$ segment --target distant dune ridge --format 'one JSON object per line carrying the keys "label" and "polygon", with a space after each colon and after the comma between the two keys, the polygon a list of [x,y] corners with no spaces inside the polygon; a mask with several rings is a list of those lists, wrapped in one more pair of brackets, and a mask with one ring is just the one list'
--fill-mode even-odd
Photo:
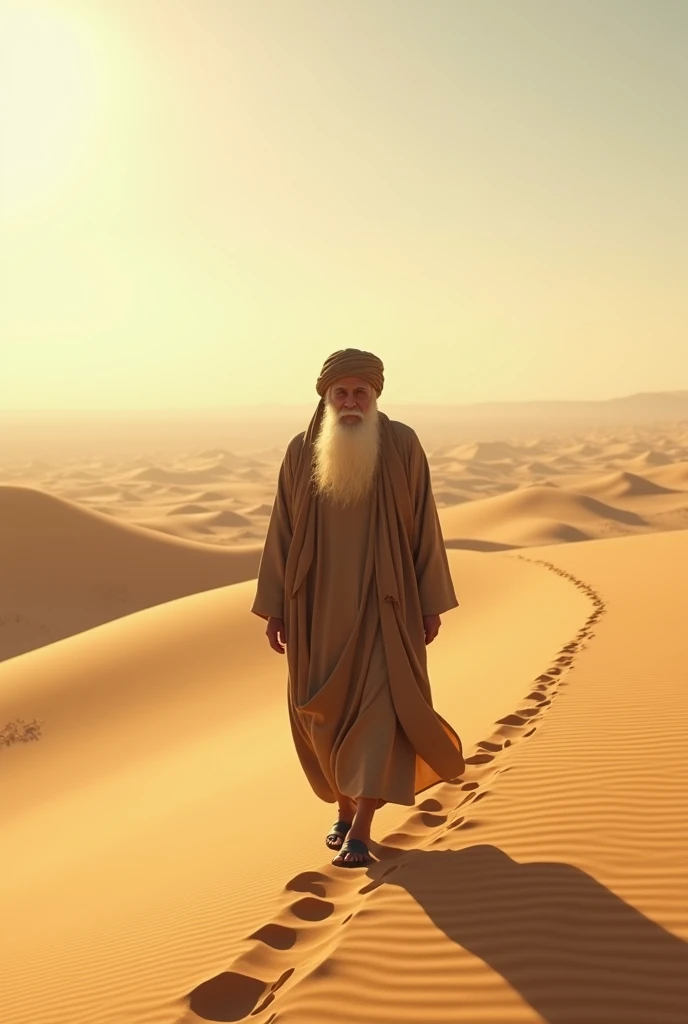
{"label": "distant dune ridge", "polygon": [[[226,449],[271,461],[295,433],[305,428],[313,412],[316,397],[312,403],[296,406],[264,405],[205,410],[41,411],[0,411],[0,434],[3,438],[3,459],[46,462],[68,451],[75,457],[97,459],[100,464],[112,456],[140,460],[142,465],[165,454],[191,451],[190,437],[203,465],[223,457],[227,466],[234,467]],[[633,428],[638,424],[668,425],[674,433],[688,428],[688,390],[670,392],[644,393],[597,401],[560,401],[485,402],[459,405],[383,404],[388,415],[414,424],[426,446],[468,444],[478,441],[510,442],[510,435],[535,446],[529,450],[537,452],[541,437],[561,438],[565,430]]]}
{"label": "distant dune ridge", "polygon": [[[0,658],[10,657],[161,601],[248,578],[257,571],[283,449],[275,445],[245,456],[220,446],[192,447],[193,435],[186,435],[187,453],[168,458],[94,459],[84,463],[75,458],[6,463],[0,470],[0,510],[18,524],[18,533],[7,529],[1,542],[12,552],[0,583]],[[449,548],[491,552],[683,528],[688,525],[688,425],[666,428],[649,423],[631,427],[590,430],[581,435],[451,443],[427,449],[446,544]],[[188,573],[171,572],[166,539],[183,543],[174,556],[195,567]],[[39,560],[45,572],[39,586],[32,581]],[[139,545],[155,538],[164,544],[148,546],[141,561]],[[146,565],[150,552],[154,552],[155,568]],[[127,553],[112,555],[124,543]],[[75,575],[70,567],[84,565]]]}
{"label": "distant dune ridge", "polygon": [[33,488],[0,484],[0,566],[0,658],[8,658],[97,626],[104,622],[193,593],[225,586],[256,575],[261,546],[234,550],[161,535],[137,525],[101,515],[75,503]]}
{"label": "distant dune ridge", "polygon": [[[688,824],[687,687],[688,639],[688,391],[593,404],[603,419],[572,426],[553,420],[543,432],[462,433],[461,425],[408,419],[425,442],[459,607],[444,616],[441,634],[428,650],[435,706],[461,733],[468,765],[463,778],[432,788],[414,808],[386,806],[375,819],[373,851],[380,860],[363,872],[336,869],[322,841],[336,809],[313,798],[297,761],[287,720],[283,661],[267,647],[264,622],[248,612],[284,444],[280,430],[256,432],[251,453],[204,420],[158,451],[154,430],[129,449],[71,447],[46,419],[44,440],[30,431],[0,465],[0,767],[3,778],[0,969],[5,1024],[161,1024],[247,1019],[262,1024],[392,1024],[539,1024],[684,1024],[688,997]],[[671,425],[659,419],[660,400],[678,414]],[[104,421],[95,419],[87,432],[92,446]],[[635,422],[603,420],[612,411]]]}

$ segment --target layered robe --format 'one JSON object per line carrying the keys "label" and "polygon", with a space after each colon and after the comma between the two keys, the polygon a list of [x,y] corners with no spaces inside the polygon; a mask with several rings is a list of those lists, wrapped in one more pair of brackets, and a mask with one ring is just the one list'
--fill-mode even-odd
{"label": "layered robe", "polygon": [[312,477],[313,447],[325,409],[321,400],[307,431],[292,438],[283,460],[260,566],[253,613],[285,620],[289,718],[298,757],[314,792],[326,802],[336,802],[338,794],[412,806],[416,795],[439,781],[457,778],[464,770],[461,742],[453,728],[434,710],[427,666],[423,616],[444,612],[458,605],[452,582],[431,486],[429,465],[413,429],[378,412],[381,438],[378,465],[369,497],[344,507],[317,493]]}

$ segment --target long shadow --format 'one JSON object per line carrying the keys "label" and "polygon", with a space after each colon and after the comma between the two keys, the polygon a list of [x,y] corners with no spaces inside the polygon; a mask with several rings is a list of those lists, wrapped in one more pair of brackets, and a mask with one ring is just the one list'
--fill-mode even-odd
{"label": "long shadow", "polygon": [[550,1024],[685,1024],[688,1020],[688,945],[633,908],[586,873],[567,864],[552,862],[519,863],[494,846],[479,845],[456,851],[407,851],[400,866],[384,872],[384,884],[397,885],[407,890],[449,939],[473,953],[500,974]]}

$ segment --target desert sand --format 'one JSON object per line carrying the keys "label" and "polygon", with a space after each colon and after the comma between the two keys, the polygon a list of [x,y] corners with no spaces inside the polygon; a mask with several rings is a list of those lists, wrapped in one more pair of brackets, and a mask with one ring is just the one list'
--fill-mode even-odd
{"label": "desert sand", "polygon": [[0,962],[3,1024],[184,1024],[251,1019],[259,1024],[398,1024],[679,1024],[688,1018],[688,753],[688,424],[683,420],[469,440],[465,433],[426,448],[460,607],[447,614],[429,655],[435,705],[461,734],[469,764],[463,777],[429,790],[413,809],[386,805],[374,819],[376,864],[360,871],[335,868],[323,840],[336,810],[313,797],[296,759],[287,722],[284,661],[268,648],[262,621],[248,613],[284,438],[242,452],[189,437],[176,453],[65,450],[4,452],[0,465],[0,761],[3,782]]}

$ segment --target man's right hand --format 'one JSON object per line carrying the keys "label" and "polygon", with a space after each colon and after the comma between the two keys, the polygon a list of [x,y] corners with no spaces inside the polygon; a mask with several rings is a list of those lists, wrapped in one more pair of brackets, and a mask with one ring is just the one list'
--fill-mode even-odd
{"label": "man's right hand", "polygon": [[282,619],[269,616],[266,631],[266,635],[271,648],[280,654],[284,654],[285,650],[284,646],[287,642],[285,624]]}

